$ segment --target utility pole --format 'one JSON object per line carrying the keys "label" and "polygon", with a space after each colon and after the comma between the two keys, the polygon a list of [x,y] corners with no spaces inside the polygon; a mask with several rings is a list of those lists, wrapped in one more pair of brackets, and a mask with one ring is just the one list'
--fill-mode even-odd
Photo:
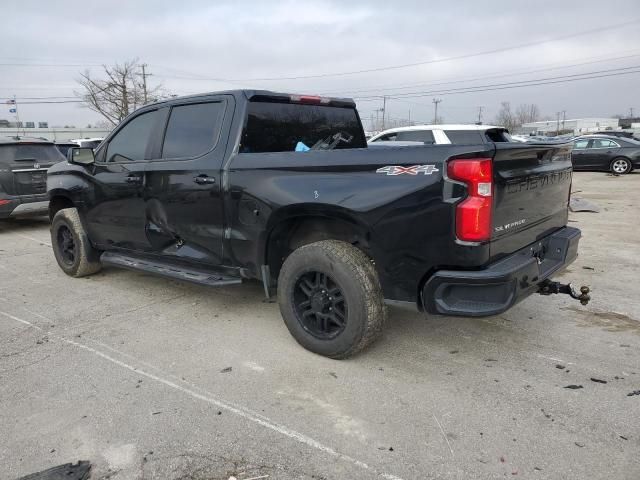
{"label": "utility pole", "polygon": [[408,122],[410,126],[412,125],[411,120],[411,111],[409,108],[408,113]]}
{"label": "utility pole", "polygon": [[386,129],[385,128],[385,124],[386,106],[386,96],[383,96],[382,118],[382,130]]}
{"label": "utility pole", "polygon": [[478,119],[477,124],[480,125],[482,124],[482,116],[483,106],[479,106],[478,109]]}
{"label": "utility pole", "polygon": [[629,110],[629,118],[634,118],[633,115],[633,107],[630,107]]}
{"label": "utility pole", "polygon": [[147,64],[142,64],[141,66],[142,70],[143,92],[143,101],[146,106],[148,99],[147,80],[145,79],[153,74],[147,73],[146,74],[146,70]]}
{"label": "utility pole", "polygon": [[564,111],[563,109],[562,114],[563,114],[562,119],[562,130],[564,131],[565,129],[566,113],[565,109]]}
{"label": "utility pole", "polygon": [[556,136],[560,135],[559,134],[560,122],[560,113],[562,112],[558,112],[556,113],[557,119],[556,132]]}
{"label": "utility pole", "polygon": [[433,102],[435,106],[434,115],[434,124],[437,124],[438,122],[438,118],[437,114],[438,110],[438,104],[442,102],[442,100],[440,99],[435,98],[432,100],[432,104]]}

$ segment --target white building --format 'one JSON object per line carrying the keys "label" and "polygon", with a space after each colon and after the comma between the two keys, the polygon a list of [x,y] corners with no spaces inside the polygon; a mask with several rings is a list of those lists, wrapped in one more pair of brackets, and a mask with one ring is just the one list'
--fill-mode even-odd
{"label": "white building", "polygon": [[605,130],[615,130],[619,128],[619,120],[615,118],[583,118],[581,119],[568,119],[559,121],[554,120],[526,123],[522,125],[520,131],[525,134],[536,134],[543,135],[554,134],[558,131],[572,131],[574,135],[584,134],[586,133]]}
{"label": "white building", "polygon": [[110,132],[110,130],[99,128],[55,128],[51,127],[47,128],[25,128],[0,128],[0,137],[15,136],[19,136],[45,138],[52,141],[67,141],[72,139],[106,137]]}

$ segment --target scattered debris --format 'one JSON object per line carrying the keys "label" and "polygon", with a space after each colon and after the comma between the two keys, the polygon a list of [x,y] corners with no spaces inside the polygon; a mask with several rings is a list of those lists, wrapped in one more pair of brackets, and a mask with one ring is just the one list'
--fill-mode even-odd
{"label": "scattered debris", "polygon": [[546,413],[544,409],[541,409],[541,411],[547,419],[549,419],[553,416],[550,415],[552,414]]}
{"label": "scattered debris", "polygon": [[536,466],[535,468],[534,466],[534,470],[537,471],[542,471],[542,469]]}
{"label": "scattered debris", "polygon": [[86,480],[90,478],[91,463],[88,461],[80,461],[76,464],[69,463],[62,465],[56,466],[40,472],[31,474],[21,477],[16,480],[44,480],[61,479],[63,478],[67,480]]}
{"label": "scattered debris", "polygon": [[578,442],[574,442],[575,445],[581,448],[582,448],[586,445],[585,444]]}
{"label": "scattered debris", "polygon": [[389,447],[388,451],[389,450],[390,451],[394,451],[393,447]]}
{"label": "scattered debris", "polygon": [[43,336],[42,338],[37,340],[36,343],[40,345],[48,342],[49,340],[47,336]]}
{"label": "scattered debris", "polygon": [[564,387],[564,388],[569,389],[581,389],[584,387],[581,385],[576,385],[572,384]]}
{"label": "scattered debris", "polygon": [[569,207],[572,212],[589,212],[600,213],[600,208],[594,203],[584,199],[580,197],[574,197],[572,196],[569,203]]}
{"label": "scattered debris", "polygon": [[624,435],[619,435],[619,439],[620,438],[624,440],[628,440],[628,437],[622,436]]}
{"label": "scattered debris", "polygon": [[595,270],[595,268],[588,266],[583,266],[582,268],[586,270]]}
{"label": "scattered debris", "polygon": [[222,415],[222,413],[223,412],[219,411],[218,410],[217,415]]}
{"label": "scattered debris", "polygon": [[336,373],[334,372],[329,372],[329,375],[332,376],[332,377],[337,379],[338,378]]}
{"label": "scattered debris", "polygon": [[630,348],[630,345],[628,344],[620,344],[620,347],[626,348]]}
{"label": "scattered debris", "polygon": [[607,381],[600,379],[592,377],[589,379],[594,382],[603,384],[607,384]]}
{"label": "scattered debris", "polygon": [[492,358],[488,358],[483,361],[487,362],[497,362],[497,360]]}
{"label": "scattered debris", "polygon": [[152,415],[157,415],[162,413],[162,411],[158,411],[156,412],[152,412]]}
{"label": "scattered debris", "polygon": [[505,459],[504,456],[501,456],[500,458],[500,462],[503,463],[505,463]]}
{"label": "scattered debris", "polygon": [[456,354],[459,353],[459,350],[453,350],[448,353],[452,354]]}
{"label": "scattered debris", "polygon": [[556,364],[555,367],[556,368],[562,370],[564,370],[566,367],[565,366],[560,364]]}
{"label": "scattered debris", "polygon": [[640,390],[635,390],[627,394],[627,396],[631,396],[640,395]]}
{"label": "scattered debris", "polygon": [[227,367],[220,370],[220,373],[228,373],[232,371],[232,367]]}
{"label": "scattered debris", "polygon": [[624,377],[614,376],[615,381],[616,380],[620,380],[624,379]]}

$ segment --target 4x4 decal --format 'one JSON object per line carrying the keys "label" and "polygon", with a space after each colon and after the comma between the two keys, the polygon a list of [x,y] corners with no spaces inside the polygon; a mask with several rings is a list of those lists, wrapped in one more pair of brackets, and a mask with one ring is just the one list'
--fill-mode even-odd
{"label": "4x4 decal", "polygon": [[393,176],[402,175],[416,175],[420,174],[429,175],[440,170],[433,165],[414,165],[405,167],[403,166],[387,166],[377,169],[375,173],[380,173]]}

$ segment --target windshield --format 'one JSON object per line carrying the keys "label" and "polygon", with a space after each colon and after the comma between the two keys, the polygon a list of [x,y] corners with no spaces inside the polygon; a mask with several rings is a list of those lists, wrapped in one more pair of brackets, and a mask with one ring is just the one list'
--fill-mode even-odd
{"label": "windshield", "polygon": [[11,144],[7,145],[0,145],[0,162],[10,162],[24,160],[32,160],[42,162],[57,162],[65,160],[65,159],[58,149],[52,144]]}
{"label": "windshield", "polygon": [[249,102],[248,114],[241,140],[240,153],[249,153],[306,151],[312,149],[333,149],[366,148],[366,143],[363,131],[355,109],[331,106],[264,102]]}

